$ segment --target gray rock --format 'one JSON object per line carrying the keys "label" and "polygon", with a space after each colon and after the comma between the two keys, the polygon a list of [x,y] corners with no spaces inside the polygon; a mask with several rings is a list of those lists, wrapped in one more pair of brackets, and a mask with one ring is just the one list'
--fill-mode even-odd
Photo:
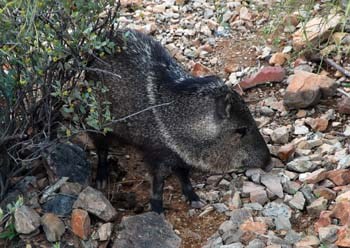
{"label": "gray rock", "polygon": [[283,183],[283,190],[287,193],[292,195],[296,194],[301,187],[302,186],[298,183],[293,181],[285,181],[287,182]]}
{"label": "gray rock", "polygon": [[249,169],[245,171],[245,175],[249,178],[254,182],[256,183],[260,183],[260,181],[261,175],[265,173],[265,172],[258,168],[253,168],[255,169]]}
{"label": "gray rock", "polygon": [[260,204],[256,202],[252,203],[246,203],[244,204],[244,208],[250,209],[254,211],[261,211],[263,210],[263,206]]}
{"label": "gray rock", "polygon": [[309,129],[304,125],[296,125],[294,128],[294,134],[297,135],[304,135],[309,133]]}
{"label": "gray rock", "polygon": [[65,216],[65,217],[69,216],[72,211],[72,209],[73,205],[77,198],[76,196],[64,195],[55,195],[55,196],[51,198],[42,205],[44,212],[49,213],[53,213],[60,216]]}
{"label": "gray rock", "polygon": [[76,182],[82,184],[88,184],[91,173],[91,166],[86,157],[84,150],[77,145],[67,144],[60,143],[55,146],[51,147],[48,151],[45,151],[44,156],[46,159],[47,168],[51,171],[50,175],[52,176],[51,181],[55,181],[62,177],[69,177],[69,181]]}
{"label": "gray rock", "polygon": [[266,191],[267,190],[256,190],[258,191],[254,191],[250,193],[250,201],[253,203],[258,203],[262,205],[263,205],[267,202],[269,201]]}
{"label": "gray rock", "polygon": [[297,192],[293,197],[292,200],[289,201],[289,205],[294,208],[296,209],[303,210],[305,205],[305,201],[306,201],[303,194],[301,192]]}
{"label": "gray rock", "polygon": [[271,202],[267,204],[266,204],[263,211],[262,212],[264,216],[269,217],[277,217],[281,216],[287,218],[288,220],[291,216],[292,211],[291,210],[287,205],[283,203]]}
{"label": "gray rock", "polygon": [[274,218],[274,222],[276,227],[276,230],[289,230],[293,227],[292,226],[290,222],[289,218],[287,218],[283,216],[279,216]]}
{"label": "gray rock", "polygon": [[298,233],[293,230],[289,230],[286,235],[284,239],[287,242],[292,245],[300,241],[302,237],[302,234]]}
{"label": "gray rock", "polygon": [[223,245],[223,241],[220,235],[217,232],[209,238],[208,241],[202,248],[215,248],[220,246]]}
{"label": "gray rock", "polygon": [[312,202],[308,207],[307,205],[307,210],[309,214],[315,216],[319,216],[320,212],[327,209],[327,206],[328,200],[323,197],[320,197]]}
{"label": "gray rock", "polygon": [[112,230],[112,223],[105,223],[103,224],[99,227],[97,231],[98,235],[100,241],[105,241],[109,240],[110,236],[111,238]]}
{"label": "gray rock", "polygon": [[252,219],[252,210],[243,208],[241,209],[234,210],[231,212],[231,216],[230,219],[236,227],[238,227],[245,221],[249,219]]}
{"label": "gray rock", "polygon": [[75,203],[74,202],[73,208],[81,208],[95,215],[101,219],[105,221],[109,221],[114,219],[116,216],[116,211],[114,208],[104,195],[99,191],[89,186],[88,186],[79,194],[78,198]]}
{"label": "gray rock", "polygon": [[41,223],[43,227],[43,229],[45,233],[46,239],[51,242],[55,242],[60,240],[65,231],[65,226],[63,222],[54,214],[50,213],[45,213],[41,218]]}
{"label": "gray rock", "polygon": [[236,243],[231,244],[227,245],[223,245],[219,247],[221,248],[241,248],[245,247],[241,244],[243,243],[238,242]]}
{"label": "gray rock", "polygon": [[277,175],[271,174],[265,174],[261,176],[261,183],[265,185],[269,190],[280,198],[283,198],[284,194],[283,195],[283,190],[280,179]]}
{"label": "gray rock", "polygon": [[320,227],[319,230],[319,238],[322,244],[323,243],[330,244],[335,242],[337,239],[337,237],[338,227],[333,225],[329,225],[331,226],[324,227]]}
{"label": "gray rock", "polygon": [[244,233],[239,229],[233,229],[235,230],[230,230],[222,235],[222,239],[225,245],[226,244],[230,244],[234,243],[239,242],[241,238]]}
{"label": "gray rock", "polygon": [[300,173],[309,172],[314,170],[317,168],[317,164],[316,164],[309,160],[309,158],[305,156],[306,157],[302,157],[295,159],[287,164],[287,168],[290,170],[295,171]]}
{"label": "gray rock", "polygon": [[15,228],[18,233],[23,234],[29,234],[33,232],[39,228],[40,224],[40,217],[35,210],[32,209],[24,205],[15,210],[14,214],[15,224]]}
{"label": "gray rock", "polygon": [[140,215],[124,217],[123,218],[120,225],[120,229],[117,233],[116,238],[112,247],[115,248],[132,248],[136,247],[141,248],[176,248],[180,247],[181,243],[181,238],[176,235],[171,226],[164,218],[164,217],[154,212],[149,212]]}
{"label": "gray rock", "polygon": [[222,213],[223,213],[229,210],[229,208],[223,203],[215,203],[211,205],[214,207],[217,212]]}
{"label": "gray rock", "polygon": [[245,247],[250,248],[262,248],[266,247],[265,243],[261,240],[259,239],[255,239],[251,241],[250,241],[248,245]]}
{"label": "gray rock", "polygon": [[233,222],[229,220],[228,220],[224,222],[220,225],[220,226],[218,230],[219,234],[224,235],[222,234],[229,232],[227,231],[233,230],[237,228],[237,226],[233,224]]}
{"label": "gray rock", "polygon": [[309,204],[315,200],[316,198],[311,187],[308,185],[304,185],[306,186],[303,186],[300,190],[303,194],[306,200],[307,204]]}
{"label": "gray rock", "polygon": [[276,128],[272,133],[271,136],[272,141],[275,143],[280,144],[284,144],[288,143],[289,137],[289,132],[288,128],[283,126],[283,127]]}

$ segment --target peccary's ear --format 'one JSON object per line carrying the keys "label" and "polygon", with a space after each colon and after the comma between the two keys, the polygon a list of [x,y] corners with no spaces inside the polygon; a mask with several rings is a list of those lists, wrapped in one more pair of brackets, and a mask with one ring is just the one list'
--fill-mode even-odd
{"label": "peccary's ear", "polygon": [[188,78],[169,83],[166,85],[173,91],[179,93],[185,94],[208,95],[218,96],[220,95],[227,94],[230,90],[227,85],[224,84],[218,77],[214,76],[208,76],[206,77],[202,77]]}

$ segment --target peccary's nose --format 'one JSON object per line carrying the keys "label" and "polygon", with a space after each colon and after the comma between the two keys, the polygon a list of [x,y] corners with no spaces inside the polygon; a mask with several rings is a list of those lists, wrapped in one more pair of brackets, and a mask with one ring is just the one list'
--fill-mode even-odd
{"label": "peccary's nose", "polygon": [[266,172],[268,172],[272,170],[274,166],[273,163],[273,159],[270,158],[266,164],[265,162],[265,165],[261,168]]}

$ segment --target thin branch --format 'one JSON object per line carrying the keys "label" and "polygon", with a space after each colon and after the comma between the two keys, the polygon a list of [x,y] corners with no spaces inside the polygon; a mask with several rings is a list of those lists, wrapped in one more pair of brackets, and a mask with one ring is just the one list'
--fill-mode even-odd
{"label": "thin branch", "polygon": [[337,88],[336,90],[347,97],[349,97],[350,99],[350,94],[341,89]]}
{"label": "thin branch", "polygon": [[120,79],[121,77],[121,76],[115,73],[105,70],[97,68],[96,68],[87,67],[83,69],[86,69],[84,70],[98,72],[103,73],[116,77]]}
{"label": "thin branch", "polygon": [[340,72],[345,76],[349,78],[350,78],[350,71],[347,70],[343,67],[337,64],[336,62],[329,58],[324,58],[324,60],[326,63]]}

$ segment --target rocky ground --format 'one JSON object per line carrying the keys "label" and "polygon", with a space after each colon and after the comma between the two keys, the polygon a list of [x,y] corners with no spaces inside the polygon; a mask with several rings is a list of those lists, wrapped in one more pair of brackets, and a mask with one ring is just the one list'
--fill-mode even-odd
{"label": "rocky ground", "polygon": [[[12,218],[16,232],[20,234],[19,248],[29,243],[34,247],[51,247],[53,242],[60,240],[61,247],[196,247],[217,248],[252,247],[350,247],[350,151],[349,147],[350,127],[350,103],[348,91],[350,72],[350,65],[347,56],[350,45],[350,25],[342,24],[347,0],[336,5],[329,1],[314,2],[311,7],[301,2],[290,6],[279,1],[249,1],[171,0],[157,1],[123,0],[119,26],[140,30],[152,35],[164,45],[175,58],[195,76],[218,74],[245,98],[274,157],[275,168],[269,174],[257,169],[222,175],[194,172],[193,179],[197,192],[207,204],[202,210],[191,210],[181,197],[179,186],[174,177],[168,180],[165,191],[165,218],[149,212],[147,207],[149,184],[145,177],[147,173],[137,152],[128,148],[122,151],[115,151],[111,158],[118,157],[121,170],[114,169],[107,190],[101,192],[87,185],[89,176],[84,152],[75,146],[62,145],[47,155],[46,173],[38,171],[29,176],[13,179],[13,183],[20,182],[1,204],[2,208],[8,203],[16,201],[18,195],[24,195],[23,203],[17,200],[17,206],[11,205],[14,217],[4,216],[3,223]],[[62,178],[74,165],[75,170],[70,172],[76,183],[67,182],[67,178]],[[91,156],[91,164],[95,164],[95,157]],[[4,241],[9,248],[9,241]]]}

